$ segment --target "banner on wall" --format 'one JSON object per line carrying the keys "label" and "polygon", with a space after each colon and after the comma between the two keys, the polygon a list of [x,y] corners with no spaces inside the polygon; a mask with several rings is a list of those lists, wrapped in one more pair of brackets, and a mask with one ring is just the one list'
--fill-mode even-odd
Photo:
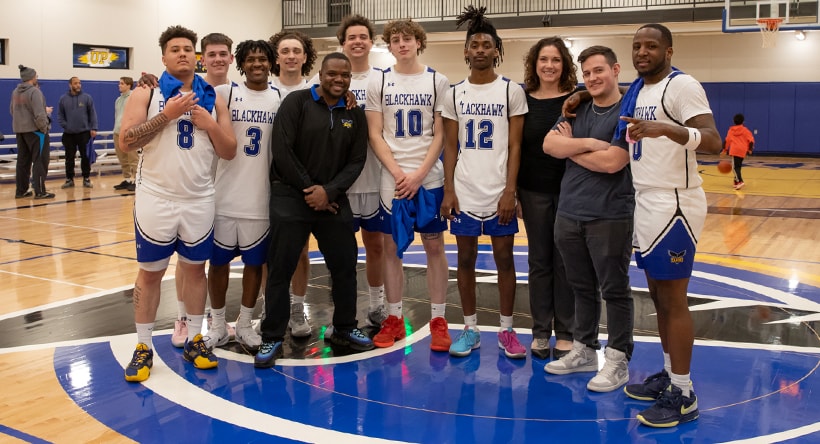
{"label": "banner on wall", "polygon": [[78,68],[119,69],[130,69],[129,48],[108,46],[77,44],[73,44],[73,67]]}

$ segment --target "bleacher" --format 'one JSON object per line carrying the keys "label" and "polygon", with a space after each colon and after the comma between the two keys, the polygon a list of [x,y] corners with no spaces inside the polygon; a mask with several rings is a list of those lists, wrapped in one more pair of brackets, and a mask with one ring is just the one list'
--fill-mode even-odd
{"label": "bleacher", "polygon": [[[94,147],[97,154],[96,162],[91,165],[91,173],[98,176],[104,173],[120,172],[121,168],[115,152],[112,131],[102,131],[97,133],[94,143]],[[16,167],[17,155],[16,138],[14,134],[5,134],[5,140],[0,143],[0,181],[14,181],[16,176]],[[65,177],[65,154],[61,139],[62,133],[50,133],[50,159],[47,178]],[[76,158],[76,174],[80,175],[80,159],[79,152]]]}

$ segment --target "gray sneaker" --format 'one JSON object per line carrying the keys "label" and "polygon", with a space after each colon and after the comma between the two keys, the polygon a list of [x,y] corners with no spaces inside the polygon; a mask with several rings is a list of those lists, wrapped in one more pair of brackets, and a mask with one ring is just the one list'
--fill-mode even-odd
{"label": "gray sneaker", "polygon": [[534,338],[531,344],[531,351],[532,355],[540,359],[548,359],[550,356],[550,349],[549,338]]}
{"label": "gray sneaker", "polygon": [[367,319],[367,325],[375,327],[380,327],[383,322],[387,319],[388,313],[383,303],[377,307],[377,308],[373,310],[368,312]]}
{"label": "gray sneaker", "polygon": [[565,356],[556,361],[552,361],[545,365],[544,370],[549,373],[560,375],[581,372],[593,372],[598,370],[598,360],[596,350],[593,349],[578,341],[573,341],[573,346],[571,351]]}
{"label": "gray sneaker", "polygon": [[63,189],[69,188],[73,188],[74,187],[74,183],[73,179],[67,179],[63,185],[60,187]]}
{"label": "gray sneaker", "polygon": [[628,365],[628,361],[625,353],[621,351],[607,347],[605,350],[605,364],[595,377],[590,380],[587,386],[588,390],[599,392],[610,392],[626,384],[629,380]]}
{"label": "gray sneaker", "polygon": [[311,336],[311,328],[304,311],[304,304],[291,304],[291,310],[288,325],[291,330],[291,335],[294,337],[301,338]]}

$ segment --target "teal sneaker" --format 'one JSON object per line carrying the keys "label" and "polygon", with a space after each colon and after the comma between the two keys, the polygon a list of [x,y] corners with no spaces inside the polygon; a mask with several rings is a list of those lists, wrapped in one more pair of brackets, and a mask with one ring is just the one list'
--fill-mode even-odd
{"label": "teal sneaker", "polygon": [[450,356],[464,357],[470,355],[473,350],[480,347],[480,333],[477,329],[466,327],[464,329],[455,342],[453,342],[449,349]]}

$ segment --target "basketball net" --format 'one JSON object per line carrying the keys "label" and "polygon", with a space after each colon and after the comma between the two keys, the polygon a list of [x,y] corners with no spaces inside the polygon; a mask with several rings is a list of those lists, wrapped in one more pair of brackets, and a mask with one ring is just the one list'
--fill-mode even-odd
{"label": "basketball net", "polygon": [[778,31],[783,19],[779,18],[759,18],[757,21],[759,27],[762,35],[762,48],[771,48],[776,47]]}

